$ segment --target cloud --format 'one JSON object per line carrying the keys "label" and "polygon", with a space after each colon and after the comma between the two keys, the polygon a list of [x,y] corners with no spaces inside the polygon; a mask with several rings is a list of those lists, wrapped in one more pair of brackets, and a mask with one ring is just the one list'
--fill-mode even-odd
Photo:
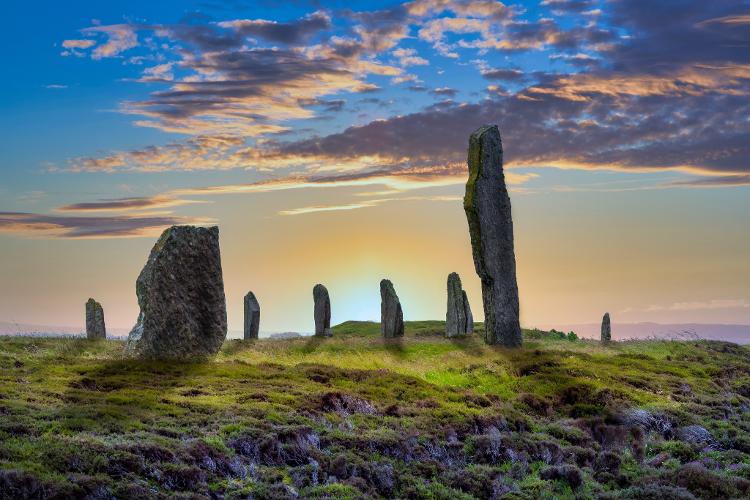
{"label": "cloud", "polygon": [[524,78],[524,72],[515,68],[488,68],[481,71],[481,75],[486,79],[490,80],[517,81]]}
{"label": "cloud", "polygon": [[156,236],[167,227],[177,224],[207,224],[212,221],[206,219],[196,219],[173,216],[127,216],[105,217],[78,217],[56,216],[19,212],[0,212],[0,232],[16,234],[28,237],[57,238],[74,238],[78,239],[151,237]]}
{"label": "cloud", "polygon": [[63,89],[67,89],[68,87],[67,85],[57,84],[49,84],[45,86],[45,88],[50,89],[58,90]]}
{"label": "cloud", "polygon": [[[682,185],[743,185],[750,168],[750,101],[750,53],[743,44],[750,34],[742,1],[673,3],[630,0],[606,3],[600,16],[580,18],[593,7],[592,1],[545,1],[539,18],[494,1],[420,0],[373,12],[344,11],[336,22],[320,12],[284,24],[261,20],[236,20],[215,24],[138,27],[156,40],[167,39],[170,59],[146,70],[140,81],[162,85],[146,99],[123,103],[122,111],[139,116],[136,124],[190,135],[186,140],[98,157],[75,158],[67,168],[76,171],[152,171],[244,168],[264,172],[282,168],[311,185],[327,173],[402,178],[404,172],[429,184],[437,174],[456,178],[465,160],[466,138],[480,123],[499,123],[504,140],[506,165],[588,169],[613,169],[633,172],[672,169],[703,176]],[[369,78],[388,77],[392,83],[413,81],[410,91],[427,91],[427,87],[402,68],[427,55],[397,45],[414,33],[441,53],[501,51],[503,57],[520,50],[542,50],[535,57],[557,60],[554,73],[509,67],[496,68],[483,60],[471,59],[483,78],[512,82],[509,89],[490,86],[477,102],[458,104],[450,100],[313,137],[301,121],[348,109],[346,95],[380,88]],[[258,35],[258,43],[250,43],[242,29],[257,30],[283,29],[284,35]],[[442,86],[430,92],[452,98],[458,90]],[[378,61],[378,56],[397,58],[400,68]],[[272,36],[282,47],[263,45]],[[560,11],[564,17],[556,20],[553,11]],[[341,21],[351,23],[337,32]]]}
{"label": "cloud", "polygon": [[86,49],[91,47],[96,44],[96,41],[91,39],[71,39],[62,41],[62,46],[67,49]]}
{"label": "cloud", "polygon": [[[92,35],[103,34],[106,38],[106,42],[95,47],[91,54],[92,59],[98,59],[114,57],[129,49],[136,47],[138,44],[135,26],[128,24],[116,24],[118,25],[98,26],[94,26],[80,30],[86,35]],[[93,46],[93,44],[87,46],[78,48],[88,48]]]}
{"label": "cloud", "polygon": [[57,211],[64,212],[111,212],[148,210],[170,208],[188,204],[201,203],[201,201],[180,199],[169,196],[159,195],[151,197],[133,197],[101,200],[94,202],[84,202],[67,205],[58,208]]}
{"label": "cloud", "polygon": [[74,172],[112,172],[121,170],[151,172],[160,172],[174,170],[217,170],[248,167],[248,162],[253,159],[253,151],[245,146],[245,141],[238,136],[197,136],[182,142],[176,141],[160,146],[150,146],[145,148],[115,153],[102,157],[84,157],[71,160],[66,170]]}
{"label": "cloud", "polygon": [[418,55],[416,49],[408,49],[400,48],[391,52],[399,61],[400,66],[429,65],[429,61],[419,56]]}
{"label": "cloud", "polygon": [[299,20],[287,23],[258,19],[254,20],[246,19],[228,21],[217,23],[221,27],[233,29],[243,36],[259,37],[272,42],[283,43],[289,45],[297,45],[303,43],[316,34],[331,27],[331,17],[323,11],[317,11]]}
{"label": "cloud", "polygon": [[741,309],[750,308],[750,301],[743,299],[713,299],[709,301],[676,302],[668,306],[656,305],[652,305],[645,309],[646,312],[661,311],[681,311],[704,310],[727,309]]}
{"label": "cloud", "polygon": [[456,96],[458,92],[457,90],[449,87],[440,87],[429,90],[433,95],[445,97],[449,97],[451,98]]}
{"label": "cloud", "polygon": [[360,157],[378,155],[381,160],[395,165],[408,163],[427,166],[445,163],[465,161],[466,137],[481,123],[499,123],[503,136],[508,166],[550,166],[559,168],[606,169],[638,171],[668,168],[706,175],[746,173],[750,167],[750,144],[747,140],[750,127],[745,118],[750,111],[750,103],[742,96],[708,94],[704,95],[656,95],[642,96],[604,94],[593,100],[564,99],[553,93],[540,92],[530,99],[525,98],[528,94],[497,96],[480,104],[450,104],[347,129],[342,132],[323,137],[278,144],[277,155],[356,159]]}
{"label": "cloud", "polygon": [[727,175],[711,177],[705,177],[679,181],[674,181],[666,185],[668,186],[703,188],[727,187],[733,187],[750,186],[750,174],[746,175]]}
{"label": "cloud", "polygon": [[315,205],[279,211],[278,214],[286,216],[293,215],[299,215],[323,212],[340,211],[347,211],[373,207],[390,202],[399,201],[446,201],[457,202],[462,200],[462,197],[456,196],[416,196],[414,197],[386,198],[369,200],[365,202],[347,204],[331,205]]}
{"label": "cloud", "polygon": [[593,9],[598,3],[594,0],[544,0],[540,5],[552,8],[553,12],[563,13],[568,12],[581,12],[589,9]]}
{"label": "cloud", "polygon": [[148,100],[125,103],[122,108],[124,112],[145,117],[136,124],[174,132],[205,135],[228,134],[254,137],[286,130],[278,123],[290,120],[311,118],[315,115],[305,104],[324,96],[344,92],[354,93],[372,90],[374,86],[364,81],[368,74],[395,76],[401,73],[400,69],[368,60],[338,56],[334,47],[317,46],[299,50],[252,48],[228,51],[208,52],[191,56],[181,63],[181,68],[201,76],[174,80],[170,89],[154,92]]}

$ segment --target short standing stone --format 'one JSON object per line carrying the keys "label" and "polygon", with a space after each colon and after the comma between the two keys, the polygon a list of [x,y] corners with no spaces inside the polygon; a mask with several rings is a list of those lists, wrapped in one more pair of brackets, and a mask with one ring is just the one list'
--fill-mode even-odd
{"label": "short standing stone", "polygon": [[227,335],[227,319],[220,253],[218,227],[174,226],[164,231],[154,246],[147,261],[136,282],[136,292],[140,309],[138,320],[128,336],[127,350],[139,357],[153,359],[195,360],[203,359],[218,352]]}
{"label": "short standing stone", "polygon": [[603,315],[601,327],[601,341],[606,343],[611,341],[611,327],[610,316],[608,312]]}
{"label": "short standing stone", "polygon": [[86,303],[85,312],[86,310],[86,331],[87,339],[91,340],[100,339],[106,339],[106,330],[103,309],[100,303],[91,298]]}
{"label": "short standing stone", "polygon": [[468,304],[468,300],[465,292],[462,288],[460,277],[457,273],[450,273],[447,282],[447,301],[446,324],[446,336],[451,337],[467,335],[473,331],[473,318]]}
{"label": "short standing stone", "polygon": [[260,306],[253,292],[249,291],[244,298],[244,339],[247,340],[258,339],[260,316]]}
{"label": "short standing stone", "polygon": [[314,309],[315,335],[328,337],[332,335],[330,326],[331,316],[331,308],[329,294],[325,286],[321,284],[316,284],[313,289]]}
{"label": "short standing stone", "polygon": [[403,313],[399,299],[390,280],[384,279],[380,281],[381,304],[381,333],[384,338],[402,337],[404,333]]}
{"label": "short standing stone", "polygon": [[467,217],[472,246],[475,268],[481,280],[485,323],[485,341],[490,344],[498,344],[510,347],[517,347],[523,344],[519,320],[519,307],[511,205],[505,182],[503,170],[503,153],[501,139],[497,126],[482,126],[470,136],[468,156],[469,177],[464,198],[464,207]]}

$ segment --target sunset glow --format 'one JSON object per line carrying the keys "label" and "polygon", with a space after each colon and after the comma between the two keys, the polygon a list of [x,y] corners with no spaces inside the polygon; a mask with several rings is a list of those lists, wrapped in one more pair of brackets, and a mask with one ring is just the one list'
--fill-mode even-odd
{"label": "sunset glow", "polygon": [[35,4],[14,2],[3,34],[8,72],[2,83],[2,157],[0,161],[0,322],[83,326],[83,303],[93,296],[105,307],[108,327],[128,329],[139,314],[133,285],[158,234],[172,224],[219,225],[230,332],[242,329],[242,297],[252,289],[262,307],[260,332],[312,331],[312,286],[324,282],[331,294],[333,324],[350,319],[379,319],[379,280],[388,277],[399,292],[406,319],[444,319],[447,273],[459,272],[478,321],[483,319],[463,205],[468,135],[483,123],[498,123],[502,137],[514,218],[522,324],[526,326],[597,322],[609,310],[615,322],[750,323],[750,12],[746,2],[569,1],[515,2],[444,0],[397,2],[226,2],[214,1],[50,3],[41,19]]}

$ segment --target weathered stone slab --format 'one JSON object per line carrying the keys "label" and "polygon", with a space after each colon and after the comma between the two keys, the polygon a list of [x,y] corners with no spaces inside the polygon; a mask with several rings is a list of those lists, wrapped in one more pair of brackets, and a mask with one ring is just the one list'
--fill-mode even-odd
{"label": "weathered stone slab", "polygon": [[608,312],[603,315],[601,327],[601,341],[606,343],[611,341],[611,327],[610,316]]}
{"label": "weathered stone slab", "polygon": [[247,340],[258,339],[259,333],[260,311],[260,306],[253,292],[249,291],[244,298],[244,339]]}
{"label": "weathered stone slab", "polygon": [[464,207],[468,222],[475,268],[481,280],[485,325],[485,341],[490,344],[497,344],[509,347],[518,347],[523,343],[519,319],[519,305],[514,248],[513,226],[510,200],[506,186],[503,169],[503,152],[500,134],[497,126],[482,126],[470,136],[468,156],[469,177],[464,198]]}
{"label": "weathered stone slab", "polygon": [[380,281],[381,305],[381,333],[384,338],[389,338],[402,337],[404,333],[403,313],[399,299],[390,280],[384,279]]}
{"label": "weathered stone slab", "polygon": [[129,334],[126,350],[139,357],[150,359],[196,360],[205,358],[218,352],[227,334],[227,322],[225,298],[220,255],[218,227],[174,226],[164,231],[154,246],[146,263],[136,282],[136,292],[141,310],[136,324]]}
{"label": "weathered stone slab", "polygon": [[316,284],[313,289],[314,311],[315,335],[329,337],[332,335],[330,326],[331,316],[331,308],[329,294],[325,286],[321,284]]}
{"label": "weathered stone slab", "polygon": [[462,288],[460,277],[457,273],[449,273],[447,281],[447,301],[446,324],[446,337],[450,337],[463,336],[469,334],[473,331],[473,318],[469,307],[468,300],[465,292]]}
{"label": "weathered stone slab", "polygon": [[103,309],[100,303],[91,298],[86,303],[85,309],[86,317],[86,331],[87,339],[91,340],[100,339],[106,339],[106,330]]}

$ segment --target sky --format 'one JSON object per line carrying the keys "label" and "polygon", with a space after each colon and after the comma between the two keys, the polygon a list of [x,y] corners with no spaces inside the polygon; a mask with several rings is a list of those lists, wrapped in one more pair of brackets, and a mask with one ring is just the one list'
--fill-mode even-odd
{"label": "sky", "polygon": [[171,224],[219,225],[230,331],[242,329],[242,297],[251,289],[261,304],[261,332],[313,331],[312,287],[323,282],[331,294],[333,324],[350,319],[379,319],[379,280],[392,279],[408,320],[444,318],[448,272],[460,273],[477,319],[482,320],[480,285],[474,269],[462,199],[467,176],[466,155],[469,134],[484,123],[500,126],[514,220],[522,324],[526,326],[596,322],[609,310],[614,324],[642,321],[750,324],[750,1],[549,0],[533,2],[415,0],[410,2],[197,0],[148,2],[9,2],[0,39],[3,62],[0,94],[0,321],[56,325],[84,325],[84,302],[91,296],[102,302],[108,327],[131,328],[138,314],[134,283],[157,236]]}

